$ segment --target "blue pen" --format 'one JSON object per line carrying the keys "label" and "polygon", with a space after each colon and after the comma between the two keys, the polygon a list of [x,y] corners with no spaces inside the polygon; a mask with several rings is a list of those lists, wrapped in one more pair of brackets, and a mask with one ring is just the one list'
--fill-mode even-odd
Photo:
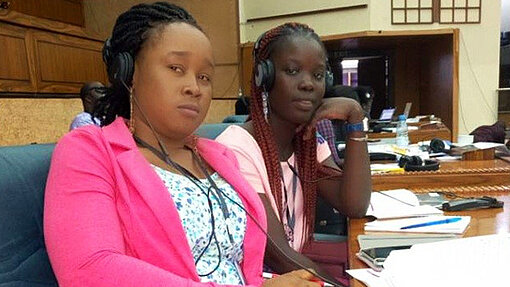
{"label": "blue pen", "polygon": [[428,226],[443,224],[453,223],[461,220],[463,218],[459,217],[455,217],[453,218],[446,218],[448,219],[434,221],[421,223],[402,227],[400,229],[402,230],[416,228]]}

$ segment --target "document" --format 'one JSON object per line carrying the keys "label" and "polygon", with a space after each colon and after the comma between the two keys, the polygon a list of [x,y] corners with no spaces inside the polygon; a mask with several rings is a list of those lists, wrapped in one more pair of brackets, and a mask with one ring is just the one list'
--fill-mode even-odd
{"label": "document", "polygon": [[376,272],[366,269],[347,270],[347,273],[371,287],[404,287],[457,286],[469,287],[490,286],[508,286],[508,270],[510,270],[510,233],[454,239],[431,243],[416,244],[409,249],[392,251],[384,263],[382,272]]}
{"label": "document", "polygon": [[398,232],[423,233],[443,233],[462,234],[466,229],[470,222],[470,216],[425,216],[423,217],[419,217],[399,219],[389,220],[377,220],[365,223],[364,231],[375,231]]}
{"label": "document", "polygon": [[432,215],[440,215],[444,213],[442,211],[434,207],[426,205],[420,205],[418,198],[412,191],[405,189],[398,189],[394,190],[389,190],[377,192],[372,192],[370,203],[366,216],[373,216],[379,219],[399,218]]}
{"label": "document", "polygon": [[397,250],[391,253],[384,263],[384,270],[382,274],[394,287],[405,286],[470,286],[508,286],[508,270],[510,270],[510,234],[500,234],[499,235],[479,236],[432,243],[418,244],[407,250]]}

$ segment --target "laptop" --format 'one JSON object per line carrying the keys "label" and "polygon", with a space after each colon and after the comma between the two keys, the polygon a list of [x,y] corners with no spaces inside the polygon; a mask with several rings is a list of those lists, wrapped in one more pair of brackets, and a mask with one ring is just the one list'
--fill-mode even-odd
{"label": "laptop", "polygon": [[384,123],[391,122],[393,116],[395,111],[395,108],[391,108],[387,109],[383,109],[379,118],[376,122],[379,123]]}
{"label": "laptop", "polygon": [[409,118],[409,114],[411,110],[412,104],[411,102],[407,102],[403,113],[406,117],[407,120]]}

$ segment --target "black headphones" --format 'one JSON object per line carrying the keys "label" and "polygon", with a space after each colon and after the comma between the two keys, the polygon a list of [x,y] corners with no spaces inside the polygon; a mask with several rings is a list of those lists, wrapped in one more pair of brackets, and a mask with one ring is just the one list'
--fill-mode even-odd
{"label": "black headphones", "polygon": [[405,156],[405,155],[400,158],[398,163],[399,167],[403,167],[405,171],[435,171],[439,169],[439,162],[438,162],[431,160],[422,160],[421,157],[417,156]]}
{"label": "black headphones", "polygon": [[[274,65],[270,59],[257,60],[256,55],[261,45],[261,41],[267,33],[263,33],[257,40],[254,45],[253,53],[253,57],[256,61],[255,65],[256,69],[255,74],[255,84],[258,88],[262,88],[266,91],[270,91],[273,85],[275,76],[275,72]],[[334,84],[334,78],[329,65],[328,61],[326,61],[325,84],[325,91],[329,90]]]}
{"label": "black headphones", "polygon": [[107,66],[108,77],[110,82],[114,85],[130,85],[133,76],[134,70],[134,63],[133,56],[128,52],[123,52],[119,53],[112,59],[113,56],[111,44],[111,38],[109,38],[105,41],[102,52],[103,60]]}
{"label": "black headphones", "polygon": [[422,146],[425,150],[426,151],[430,153],[438,153],[445,152],[446,146],[444,141],[440,139],[436,138],[433,138],[428,146]]}

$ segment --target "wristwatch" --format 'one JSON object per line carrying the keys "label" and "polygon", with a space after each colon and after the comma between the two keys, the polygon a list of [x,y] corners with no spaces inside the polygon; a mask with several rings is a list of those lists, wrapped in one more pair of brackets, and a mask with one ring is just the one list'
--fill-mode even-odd
{"label": "wristwatch", "polygon": [[346,124],[346,133],[348,134],[352,132],[358,131],[363,132],[363,131],[367,131],[366,125],[365,124],[366,118],[362,121],[357,123],[351,124]]}

